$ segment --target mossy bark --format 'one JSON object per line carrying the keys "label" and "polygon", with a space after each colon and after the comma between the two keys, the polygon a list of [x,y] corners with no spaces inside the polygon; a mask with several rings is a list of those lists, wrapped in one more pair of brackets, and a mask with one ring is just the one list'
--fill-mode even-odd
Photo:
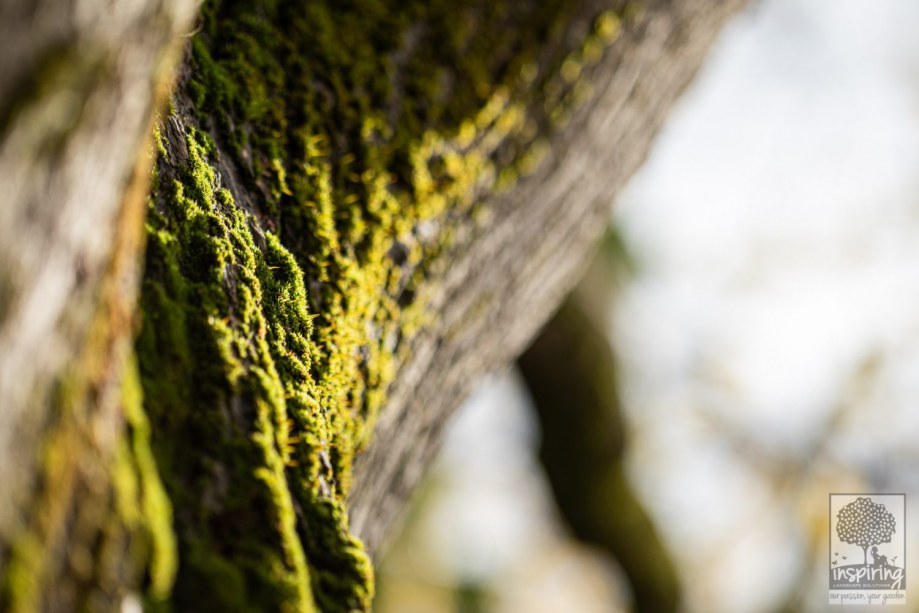
{"label": "mossy bark", "polygon": [[[607,2],[599,0],[468,0],[461,2],[214,0],[206,2],[186,51],[169,108],[159,116],[145,232],[147,243],[140,301],[141,330],[130,357],[132,278],[139,248],[118,238],[136,236],[141,187],[126,191],[120,181],[137,156],[131,147],[88,151],[87,172],[119,162],[118,171],[95,173],[108,194],[96,218],[101,231],[75,223],[68,202],[91,202],[84,187],[48,192],[47,227],[11,226],[47,245],[58,237],[60,225],[100,247],[91,260],[69,249],[56,256],[67,274],[48,280],[21,264],[22,237],[3,245],[2,255],[15,265],[0,269],[2,345],[21,361],[4,374],[0,398],[16,402],[0,426],[8,440],[27,430],[36,450],[18,449],[24,459],[5,471],[23,483],[0,520],[4,604],[21,610],[111,606],[131,590],[144,594],[149,606],[191,610],[367,610],[372,598],[372,567],[356,531],[375,549],[433,447],[438,429],[478,376],[511,360],[575,281],[590,244],[602,229],[609,199],[644,156],[651,137],[736,2]],[[23,129],[33,130],[38,154],[22,163],[54,173],[61,158],[43,155],[49,137],[68,138],[31,115],[30,91],[46,91],[26,78],[22,96],[3,103],[1,161],[15,171],[12,148]],[[73,339],[62,345],[54,335],[17,336],[15,323],[30,323],[26,297],[51,297]],[[151,88],[110,93],[147,101],[112,129],[129,131],[135,150],[154,99]],[[93,90],[74,89],[70,62],[90,58],[78,39],[49,90],[95,101]],[[38,178],[14,193],[14,213],[24,219],[41,193]],[[188,21],[177,12],[160,31],[156,51],[168,48],[170,32]],[[51,362],[23,359],[40,340],[51,340]],[[130,49],[133,29],[115,29],[113,49]],[[130,18],[141,20],[169,5],[148,0]],[[156,62],[133,66],[148,84],[156,81]],[[109,133],[97,120],[93,140],[74,141],[98,148]],[[90,28],[74,13],[74,28]]]}
{"label": "mossy bark", "polygon": [[[573,78],[572,96],[581,103],[557,112],[548,132],[534,149],[545,152],[539,165],[510,188],[481,196],[474,222],[454,232],[459,239],[431,265],[423,287],[428,313],[434,314],[396,356],[394,366],[398,375],[389,389],[367,450],[356,459],[354,490],[350,497],[352,526],[373,551],[378,548],[435,451],[447,417],[474,388],[481,373],[498,370],[518,356],[582,274],[593,245],[607,227],[612,199],[643,160],[666,114],[695,73],[720,28],[743,2],[673,1],[630,2],[619,6],[618,21],[597,20],[593,31],[608,32],[611,26],[617,34],[595,63],[576,71],[579,62],[563,62],[558,71],[563,80]],[[574,42],[574,57],[593,57],[594,45]],[[562,38],[568,42],[581,40],[574,34]]]}

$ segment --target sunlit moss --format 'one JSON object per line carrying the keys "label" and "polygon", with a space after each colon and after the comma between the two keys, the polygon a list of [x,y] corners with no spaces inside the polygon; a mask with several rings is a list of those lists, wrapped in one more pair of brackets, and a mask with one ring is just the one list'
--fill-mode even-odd
{"label": "sunlit moss", "polygon": [[[406,3],[383,0],[249,3],[226,0],[205,4],[200,33],[192,42],[190,74],[178,93],[191,101],[197,115],[168,144],[160,134],[158,181],[149,217],[147,263],[142,298],[144,324],[137,346],[146,409],[159,468],[173,504],[181,570],[172,597],[177,608],[194,609],[219,603],[221,610],[368,610],[373,594],[373,571],[361,544],[349,531],[346,507],[353,458],[365,444],[394,374],[396,340],[409,338],[430,319],[423,299],[426,268],[451,245],[450,219],[482,219],[481,195],[507,189],[539,166],[558,112],[573,112],[573,92],[612,36],[614,13],[582,16],[576,3],[556,0],[533,4],[487,1]],[[248,195],[230,194],[217,167],[230,164]],[[577,46],[568,41],[567,27],[588,17],[596,21]]]}

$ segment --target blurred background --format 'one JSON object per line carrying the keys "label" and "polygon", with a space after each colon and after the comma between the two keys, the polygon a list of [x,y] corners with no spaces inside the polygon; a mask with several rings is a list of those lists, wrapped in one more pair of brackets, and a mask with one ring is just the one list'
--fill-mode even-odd
{"label": "blurred background", "polygon": [[[617,388],[603,428],[616,432],[596,444],[614,449],[604,461],[610,470],[597,477],[542,469],[538,452],[545,428],[556,439],[563,430],[523,382],[531,366],[489,380],[457,415],[439,458],[378,572],[378,612],[466,611],[632,611],[638,582],[679,583],[683,610],[713,612],[827,610],[828,493],[835,492],[906,492],[908,525],[917,526],[919,479],[919,89],[919,3],[908,0],[765,0],[754,3],[728,30],[659,138],[649,161],[616,203],[610,237],[581,292],[582,309],[616,352],[607,380]],[[632,524],[597,528],[607,537],[595,538],[552,497],[576,488],[581,477],[612,486],[607,516],[632,516]],[[630,529],[642,555],[636,562],[615,554]],[[907,558],[917,559],[915,531],[907,534]],[[648,559],[664,574],[654,578],[641,569]],[[919,578],[908,565],[907,594]],[[595,546],[571,537],[572,527]]]}

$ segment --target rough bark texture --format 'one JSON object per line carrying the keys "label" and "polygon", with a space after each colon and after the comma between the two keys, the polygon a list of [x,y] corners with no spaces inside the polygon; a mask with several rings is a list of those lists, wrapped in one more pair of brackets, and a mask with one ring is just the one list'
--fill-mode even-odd
{"label": "rough bark texture", "polygon": [[439,316],[412,341],[408,358],[395,366],[399,374],[376,426],[370,448],[358,461],[355,479],[358,484],[351,498],[351,525],[373,551],[377,548],[436,450],[440,432],[448,416],[472,390],[481,374],[500,368],[516,357],[576,282],[590,257],[591,247],[606,227],[611,200],[646,156],[650,143],[673,103],[691,79],[720,28],[742,3],[693,0],[678,2],[651,2],[637,7],[599,65],[586,76],[597,94],[579,108],[565,128],[552,137],[547,161],[531,176],[525,178],[509,193],[489,200],[485,206],[493,213],[488,222],[443,256],[446,261],[442,278],[431,279],[430,309]]}
{"label": "rough bark texture", "polygon": [[15,51],[1,58],[0,179],[12,204],[0,208],[0,473],[11,492],[0,507],[1,603],[16,609],[109,608],[130,590],[142,591],[151,607],[166,600],[180,610],[367,610],[372,597],[372,570],[355,530],[373,551],[381,541],[436,446],[438,431],[480,376],[512,360],[570,289],[605,223],[611,197],[642,160],[666,111],[691,77],[716,33],[740,1],[475,0],[410,3],[382,0],[295,2],[208,1],[185,56],[170,110],[158,128],[141,300],[143,324],[133,357],[128,357],[144,164],[135,165],[169,39],[187,23],[187,2],[114,2],[105,21],[85,12],[93,3],[75,3],[69,11],[34,3],[4,2],[0,21]]}

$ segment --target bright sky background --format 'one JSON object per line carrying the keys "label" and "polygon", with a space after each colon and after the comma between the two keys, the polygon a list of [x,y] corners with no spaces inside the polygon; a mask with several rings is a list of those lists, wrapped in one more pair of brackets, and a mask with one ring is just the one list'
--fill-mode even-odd
{"label": "bright sky background", "polygon": [[[825,507],[827,492],[846,485],[865,491],[915,491],[915,452],[895,454],[914,446],[919,426],[919,136],[919,45],[913,29],[919,21],[919,3],[896,0],[867,3],[847,0],[769,0],[758,4],[732,27],[665,130],[649,162],[620,200],[616,217],[642,269],[616,306],[614,334],[625,372],[623,380],[637,441],[632,465],[635,481],[654,509],[687,573],[696,606],[701,610],[768,610],[806,567],[802,522]],[[779,476],[789,477],[787,463],[797,461],[798,492],[775,491],[775,475],[764,477],[762,465],[779,466]],[[812,446],[841,405],[849,408],[822,455],[812,458]],[[812,604],[818,607],[826,583],[816,575]],[[736,433],[731,444],[724,441],[724,428]]]}
{"label": "bright sky background", "polygon": [[[789,586],[803,581],[814,609],[823,610],[826,592],[826,540],[818,546],[820,557],[809,560],[805,540],[824,534],[829,491],[906,491],[909,522],[919,527],[919,327],[919,35],[919,2],[908,0],[762,0],[728,29],[702,73],[666,126],[649,161],[618,201],[615,217],[640,268],[625,287],[610,316],[633,435],[631,472],[685,572],[693,610],[712,612],[770,611]],[[438,495],[424,524],[441,557],[429,565],[468,575],[507,577],[552,542],[551,508],[528,451],[537,437],[514,378],[506,378],[478,396],[457,420],[440,461]],[[834,416],[839,418],[828,444],[815,457],[814,447]],[[606,610],[609,604],[595,600],[566,610]],[[906,585],[919,585],[914,569]],[[559,599],[577,597],[562,589]]]}

